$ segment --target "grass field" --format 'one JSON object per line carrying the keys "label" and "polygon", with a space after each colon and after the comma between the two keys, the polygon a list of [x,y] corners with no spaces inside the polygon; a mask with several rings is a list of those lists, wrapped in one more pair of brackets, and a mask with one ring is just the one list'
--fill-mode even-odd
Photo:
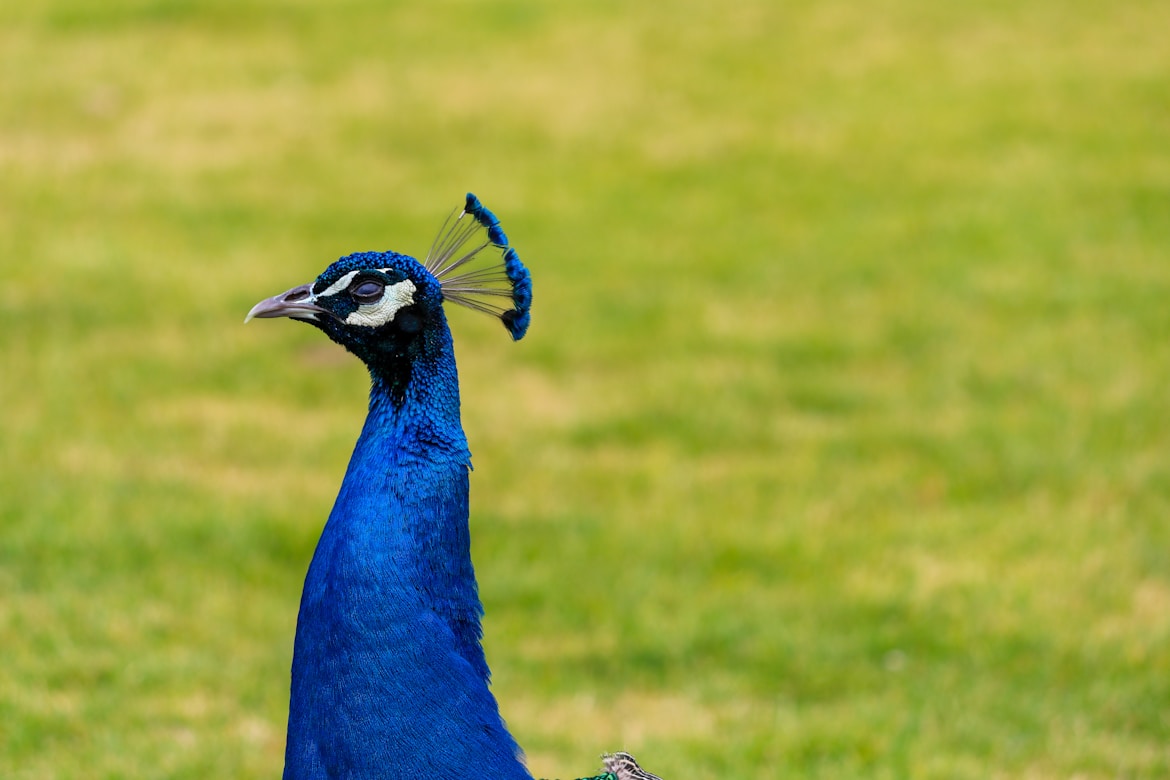
{"label": "grass field", "polygon": [[308,327],[241,320],[253,302],[311,278],[336,256],[368,248],[423,253],[441,219],[471,189],[498,213],[536,280],[531,335],[513,346],[497,323],[462,310],[451,313],[463,377],[464,419],[474,453],[473,534],[496,695],[537,776],[569,778],[594,772],[600,751],[627,748],[667,780],[746,778],[1153,778],[1170,776],[1170,31],[1170,6],[1160,0],[990,2],[977,9],[922,0],[700,3],[538,2],[29,1],[0,7],[0,778],[277,778],[282,762],[292,637],[302,578],[365,412],[364,370]]}

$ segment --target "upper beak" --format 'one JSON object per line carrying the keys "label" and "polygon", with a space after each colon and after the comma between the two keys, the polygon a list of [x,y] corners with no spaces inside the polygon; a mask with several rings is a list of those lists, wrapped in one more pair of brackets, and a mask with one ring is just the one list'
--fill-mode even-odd
{"label": "upper beak", "polygon": [[250,310],[245,319],[245,323],[255,318],[267,318],[288,317],[301,319],[316,320],[321,315],[332,315],[329,311],[313,303],[314,298],[312,293],[310,284],[305,284],[293,288],[285,292],[261,301]]}

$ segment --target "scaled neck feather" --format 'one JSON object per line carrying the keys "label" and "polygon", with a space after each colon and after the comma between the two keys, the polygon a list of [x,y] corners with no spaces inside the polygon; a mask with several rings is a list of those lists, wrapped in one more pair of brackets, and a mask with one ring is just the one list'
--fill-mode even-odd
{"label": "scaled neck feather", "polygon": [[374,368],[369,413],[304,585],[294,656],[285,779],[383,776],[529,778],[488,687],[489,672],[480,642],[482,610],[471,561],[468,522],[469,455],[459,418],[458,384],[446,323],[439,340],[414,359],[411,376],[401,393]]}

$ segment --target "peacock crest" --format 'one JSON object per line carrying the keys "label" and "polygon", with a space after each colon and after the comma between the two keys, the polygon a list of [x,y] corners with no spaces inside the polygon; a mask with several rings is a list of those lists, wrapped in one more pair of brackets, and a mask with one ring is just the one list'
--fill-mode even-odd
{"label": "peacock crest", "polygon": [[515,341],[523,338],[529,325],[532,299],[531,276],[512,247],[494,214],[483,205],[474,194],[468,193],[463,209],[452,212],[440,229],[423,263],[424,267],[440,282],[444,299],[499,318]]}

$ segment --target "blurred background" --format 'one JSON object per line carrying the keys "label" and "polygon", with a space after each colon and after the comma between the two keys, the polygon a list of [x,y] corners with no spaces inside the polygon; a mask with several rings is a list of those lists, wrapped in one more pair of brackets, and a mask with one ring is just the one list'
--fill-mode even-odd
{"label": "blurred background", "polygon": [[0,777],[11,778],[274,778],[281,770],[292,638],[303,576],[365,413],[365,370],[309,327],[241,319],[255,301],[311,279],[337,256],[365,249],[423,254],[442,220],[470,189],[497,213],[536,280],[531,334],[514,346],[498,323],[463,309],[451,312],[473,454],[473,537],[495,693],[538,778],[592,774],[602,750],[629,749],[664,778],[1144,778],[1170,775],[1170,10],[1159,0],[986,2],[976,7],[916,0],[628,4],[621,2],[29,0],[0,8]]}

